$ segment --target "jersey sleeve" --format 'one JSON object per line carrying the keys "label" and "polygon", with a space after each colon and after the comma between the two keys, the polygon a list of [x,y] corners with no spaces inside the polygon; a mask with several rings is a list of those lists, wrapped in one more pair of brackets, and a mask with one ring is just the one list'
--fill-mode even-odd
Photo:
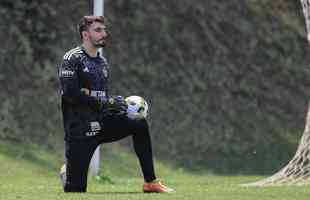
{"label": "jersey sleeve", "polygon": [[97,99],[94,97],[87,95],[82,91],[81,84],[79,80],[78,70],[79,62],[78,64],[78,59],[70,58],[72,59],[64,59],[62,63],[59,68],[59,76],[61,87],[62,97],[64,101],[69,102],[73,104],[80,104],[87,105],[96,110],[100,109],[101,102]]}

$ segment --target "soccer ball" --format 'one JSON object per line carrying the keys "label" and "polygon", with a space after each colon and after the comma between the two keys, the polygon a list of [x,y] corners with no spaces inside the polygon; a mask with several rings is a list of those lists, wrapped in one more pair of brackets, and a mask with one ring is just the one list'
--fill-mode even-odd
{"label": "soccer ball", "polygon": [[141,119],[146,118],[148,111],[148,105],[147,103],[142,97],[138,96],[130,96],[126,98],[125,99],[125,100],[128,106],[127,111],[127,116],[131,119]]}

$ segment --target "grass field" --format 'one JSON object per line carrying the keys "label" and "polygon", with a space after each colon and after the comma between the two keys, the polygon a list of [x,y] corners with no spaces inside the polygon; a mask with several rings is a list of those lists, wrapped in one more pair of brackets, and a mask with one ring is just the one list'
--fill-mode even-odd
{"label": "grass field", "polygon": [[173,169],[157,161],[156,164],[158,173],[167,185],[175,188],[177,192],[172,194],[145,194],[141,192],[142,180],[139,174],[139,169],[134,157],[127,153],[121,153],[114,149],[120,155],[116,158],[112,154],[108,154],[105,161],[106,173],[110,179],[114,182],[113,184],[97,180],[90,178],[88,186],[88,193],[80,194],[66,194],[62,192],[57,169],[61,162],[61,157],[50,154],[37,148],[33,148],[17,147],[13,148],[4,143],[0,143],[0,200],[63,200],[101,200],[108,199],[123,200],[146,199],[150,200],[154,199],[185,200],[189,199],[192,200],[206,199],[211,200],[241,200],[245,199],[252,200],[273,200],[277,199],[282,200],[305,200],[310,198],[310,186],[294,187],[244,188],[239,186],[240,183],[250,182],[258,179],[262,177],[230,176],[219,176],[204,174],[199,175]]}

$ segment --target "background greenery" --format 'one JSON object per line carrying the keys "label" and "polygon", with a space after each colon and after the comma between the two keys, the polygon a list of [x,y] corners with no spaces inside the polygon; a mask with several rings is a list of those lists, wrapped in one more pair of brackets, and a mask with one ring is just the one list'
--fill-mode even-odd
{"label": "background greenery", "polygon": [[[258,174],[271,173],[287,162],[294,153],[303,130],[309,95],[309,82],[308,55],[304,21],[300,1],[280,0],[276,1],[256,0],[204,1],[206,0],[156,0],[147,2],[135,0],[107,0],[105,14],[109,18],[110,42],[104,52],[112,67],[112,81],[111,88],[114,93],[126,96],[135,94],[145,97],[151,106],[149,121],[151,125],[155,157],[179,167],[197,171],[206,169],[218,173],[247,173]],[[76,46],[79,42],[75,27],[79,18],[89,13],[88,1],[30,0],[13,1],[0,0],[0,36],[1,40],[0,59],[0,140],[13,141],[19,144],[35,143],[52,152],[63,152],[63,132],[60,109],[59,86],[57,78],[57,67],[65,51]],[[130,140],[124,140],[121,147],[131,148]]]}

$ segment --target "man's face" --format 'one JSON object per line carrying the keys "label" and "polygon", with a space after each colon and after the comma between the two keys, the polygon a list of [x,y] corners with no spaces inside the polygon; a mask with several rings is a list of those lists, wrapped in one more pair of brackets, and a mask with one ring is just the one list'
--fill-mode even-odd
{"label": "man's face", "polygon": [[95,22],[91,24],[88,30],[87,32],[86,30],[87,36],[85,37],[89,39],[88,40],[92,45],[93,47],[97,48],[104,47],[106,43],[106,40],[108,35],[106,31],[106,26],[103,24],[99,22]]}

